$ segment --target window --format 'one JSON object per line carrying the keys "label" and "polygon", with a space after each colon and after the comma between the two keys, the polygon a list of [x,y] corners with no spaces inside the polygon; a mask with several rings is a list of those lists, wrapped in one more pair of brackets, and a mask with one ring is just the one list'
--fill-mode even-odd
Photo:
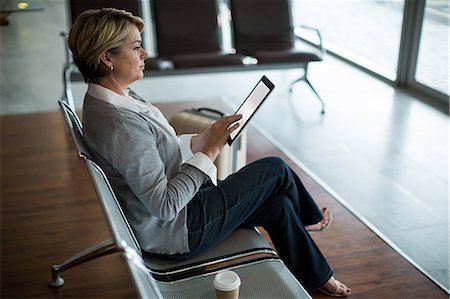
{"label": "window", "polygon": [[[393,81],[396,79],[396,73],[402,24],[403,8],[403,1],[375,1],[371,0],[359,1],[342,1],[331,0],[327,1],[293,0],[293,17],[296,25],[307,25],[318,28],[323,36],[325,48],[334,53],[346,59],[382,75]],[[308,41],[311,37],[304,36]]]}
{"label": "window", "polygon": [[[396,84],[409,88],[415,88],[426,92],[430,95],[448,103],[449,87],[449,0],[330,0],[324,1],[302,0],[292,0],[293,18],[296,26],[305,25],[315,27],[321,31],[324,47],[330,52],[358,66],[382,77]],[[298,30],[298,34],[307,42],[316,43],[313,36],[309,35],[305,30]]]}
{"label": "window", "polygon": [[415,75],[415,80],[423,85],[428,86],[449,96],[449,17],[449,5],[447,0],[443,1],[426,1],[425,12],[423,20],[422,31],[420,39],[419,51],[417,65]]}

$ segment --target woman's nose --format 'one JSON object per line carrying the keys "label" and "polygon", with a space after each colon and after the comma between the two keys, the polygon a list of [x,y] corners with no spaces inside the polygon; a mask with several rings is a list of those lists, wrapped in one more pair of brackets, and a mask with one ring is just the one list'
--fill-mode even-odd
{"label": "woman's nose", "polygon": [[143,48],[142,47],[143,54],[143,58],[144,60],[148,58],[148,52]]}

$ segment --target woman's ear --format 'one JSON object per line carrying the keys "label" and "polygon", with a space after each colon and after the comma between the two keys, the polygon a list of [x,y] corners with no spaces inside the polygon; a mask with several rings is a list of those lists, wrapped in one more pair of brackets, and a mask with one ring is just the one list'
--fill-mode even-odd
{"label": "woman's ear", "polygon": [[105,51],[101,53],[100,58],[101,60],[105,65],[108,69],[112,69],[110,68],[113,67],[113,63],[111,57],[111,55],[106,51]]}

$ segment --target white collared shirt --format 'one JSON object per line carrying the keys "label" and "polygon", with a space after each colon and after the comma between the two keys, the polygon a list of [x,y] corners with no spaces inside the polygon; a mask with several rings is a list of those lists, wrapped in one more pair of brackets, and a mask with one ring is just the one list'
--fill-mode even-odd
{"label": "white collared shirt", "polygon": [[[176,134],[173,128],[158,108],[151,104],[134,98],[128,94],[130,91],[126,90],[127,96],[123,96],[116,93],[111,90],[97,84],[89,83],[87,93],[93,97],[113,105],[139,113],[145,113],[172,132],[176,135]],[[191,146],[191,140],[194,134],[184,134],[179,136],[178,137],[178,142],[183,162],[199,169],[209,177],[214,185],[217,185],[217,168],[207,155],[202,152],[192,153]]]}

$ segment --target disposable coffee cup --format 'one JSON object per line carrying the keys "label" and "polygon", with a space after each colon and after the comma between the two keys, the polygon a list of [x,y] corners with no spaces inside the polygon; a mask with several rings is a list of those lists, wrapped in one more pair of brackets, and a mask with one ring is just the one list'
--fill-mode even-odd
{"label": "disposable coffee cup", "polygon": [[216,291],[216,295],[217,299],[238,299],[239,295],[239,288],[241,284],[241,280],[237,273],[230,271],[224,271],[217,274],[214,279],[213,284]]}

